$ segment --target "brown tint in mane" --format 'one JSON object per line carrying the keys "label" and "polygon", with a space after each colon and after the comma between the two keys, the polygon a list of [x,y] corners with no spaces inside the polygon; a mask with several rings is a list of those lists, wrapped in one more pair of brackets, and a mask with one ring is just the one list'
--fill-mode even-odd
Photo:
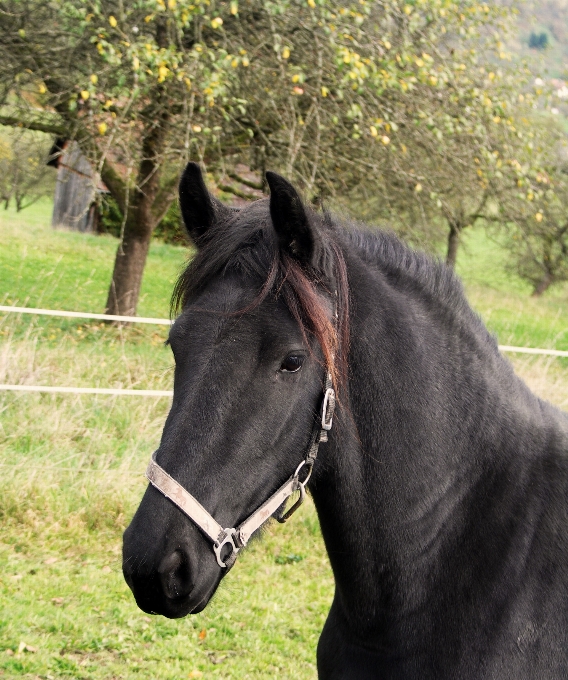
{"label": "brown tint in mane", "polygon": [[[327,216],[325,222],[317,215],[311,213],[310,218],[318,235],[312,266],[307,266],[280,249],[268,212],[268,202],[262,200],[237,213],[225,222],[215,226],[196,255],[176,282],[172,299],[172,315],[177,314],[188,304],[192,296],[204,289],[208,282],[226,272],[238,272],[257,282],[258,292],[251,304],[235,313],[246,314],[256,308],[270,294],[281,297],[299,326],[308,346],[310,336],[314,337],[321,347],[325,363],[331,373],[333,383],[338,395],[342,393],[347,379],[347,360],[349,341],[348,283],[344,258],[335,238],[335,228]],[[330,318],[329,297],[337,311],[335,322]]]}

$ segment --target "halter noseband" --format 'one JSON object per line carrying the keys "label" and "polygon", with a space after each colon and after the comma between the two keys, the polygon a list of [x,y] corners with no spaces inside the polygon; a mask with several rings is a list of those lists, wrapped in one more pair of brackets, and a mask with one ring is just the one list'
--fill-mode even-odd
{"label": "halter noseband", "polygon": [[[320,443],[327,441],[327,433],[331,429],[335,404],[335,394],[332,384],[331,374],[327,371],[324,391],[319,416],[314,425],[305,457],[300,463],[291,477],[254,512],[236,528],[223,528],[202,505],[155,461],[156,452],[154,452],[146,472],[146,476],[151,484],[176,505],[183,513],[187,515],[211,542],[218,565],[227,569],[233,566],[238,553],[248,542],[252,534],[298,490],[299,498],[286,512],[284,508],[276,520],[282,523],[286,522],[302,503],[305,498],[305,487],[311,476],[313,467],[317,456]],[[230,546],[231,550],[224,562],[220,554],[224,546]],[[300,480],[300,472],[305,473],[304,479]]]}

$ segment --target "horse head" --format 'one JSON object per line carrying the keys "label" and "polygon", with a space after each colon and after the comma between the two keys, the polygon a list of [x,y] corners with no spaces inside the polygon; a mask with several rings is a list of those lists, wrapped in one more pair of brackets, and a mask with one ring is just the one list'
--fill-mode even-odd
{"label": "horse head", "polygon": [[[336,272],[332,238],[324,238],[325,221],[303,205],[296,190],[278,174],[266,173],[271,195],[239,210],[227,208],[208,193],[198,166],[189,163],[180,181],[180,207],[186,227],[198,251],[178,282],[173,298],[181,311],[167,338],[175,359],[174,398],[149,475],[151,481],[124,537],[123,572],[141,610],[176,618],[204,609],[247,537],[217,537],[204,526],[239,527],[292,477],[290,490],[304,491],[306,476],[292,480],[319,431],[318,414],[323,395],[337,379],[337,323],[333,320],[336,303]],[[188,518],[174,497],[185,494],[203,521]],[[253,529],[268,518],[256,514]]]}

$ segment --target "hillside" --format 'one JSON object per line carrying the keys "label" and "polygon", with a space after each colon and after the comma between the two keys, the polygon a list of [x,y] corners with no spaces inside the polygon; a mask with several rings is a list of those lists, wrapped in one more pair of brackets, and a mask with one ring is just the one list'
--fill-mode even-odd
{"label": "hillside", "polygon": [[[515,3],[519,12],[518,23],[518,29],[510,44],[512,51],[519,57],[527,60],[536,74],[542,77],[567,80],[568,76],[568,0],[529,0],[523,3]],[[531,48],[531,35],[533,43],[541,43],[542,49]]]}

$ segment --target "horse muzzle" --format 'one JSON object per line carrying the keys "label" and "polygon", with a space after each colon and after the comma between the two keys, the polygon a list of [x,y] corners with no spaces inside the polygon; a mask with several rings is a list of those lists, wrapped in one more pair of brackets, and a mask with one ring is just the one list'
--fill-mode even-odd
{"label": "horse muzzle", "polygon": [[147,550],[140,550],[141,546],[134,544],[130,537],[135,533],[127,529],[124,535],[123,552],[123,571],[124,577],[134,596],[137,604],[145,613],[160,614],[169,618],[178,618],[201,611],[206,605],[216,589],[221,577],[221,569],[214,567],[205,574],[203,569],[199,569],[196,557],[189,545],[177,546],[173,549],[166,550],[159,554],[147,546]]}

